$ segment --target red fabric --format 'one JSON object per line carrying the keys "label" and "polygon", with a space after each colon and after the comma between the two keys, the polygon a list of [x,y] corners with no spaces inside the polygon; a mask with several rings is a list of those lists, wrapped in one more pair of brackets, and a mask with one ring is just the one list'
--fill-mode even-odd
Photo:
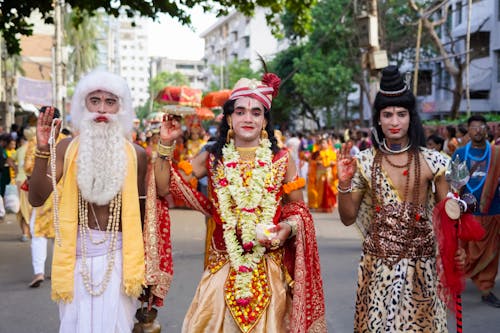
{"label": "red fabric", "polygon": [[[173,266],[170,231],[170,219],[167,200],[156,196],[156,184],[152,165],[149,165],[147,179],[147,189],[143,235],[145,248],[146,284],[150,292],[141,297],[142,301],[148,302],[152,301],[149,305],[163,306],[163,302],[168,292],[173,276]],[[148,299],[152,296],[152,300]]]}
{"label": "red fabric", "polygon": [[272,94],[273,98],[277,96],[279,92],[279,88],[281,83],[281,80],[276,74],[272,73],[265,73],[262,78],[262,83],[268,86],[273,88],[273,92]]}
{"label": "red fabric", "polygon": [[29,184],[28,180],[26,180],[21,184],[20,189],[24,191],[29,191]]}
{"label": "red fabric", "polygon": [[440,281],[440,289],[439,293],[441,298],[451,310],[456,311],[456,296],[463,292],[465,285],[465,279],[464,272],[456,268],[455,257],[458,247],[458,240],[478,240],[484,237],[484,230],[478,222],[474,218],[472,214],[468,213],[462,215],[459,220],[453,220],[446,215],[445,206],[446,202],[453,199],[447,198],[437,203],[433,211],[433,220],[434,228],[438,244],[439,256],[439,261],[437,266],[437,270]]}
{"label": "red fabric", "polygon": [[285,249],[284,263],[294,280],[291,322],[291,332],[304,333],[314,328],[318,332],[326,332],[325,308],[322,279],[320,269],[320,263],[313,219],[307,206],[302,202],[287,203],[283,208],[281,218],[283,220],[293,215],[300,215],[302,223],[298,223],[297,233],[295,242],[287,242]]}

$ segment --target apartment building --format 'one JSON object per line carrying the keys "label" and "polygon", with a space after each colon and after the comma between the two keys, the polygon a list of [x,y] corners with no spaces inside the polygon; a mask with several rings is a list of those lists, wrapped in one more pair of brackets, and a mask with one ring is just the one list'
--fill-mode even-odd
{"label": "apartment building", "polygon": [[[493,0],[472,0],[470,32],[470,62],[469,71],[470,93],[470,106],[472,112],[500,112],[500,107],[500,55],[500,34],[494,32],[500,30],[500,2]],[[452,100],[452,94],[449,88],[453,88],[453,83],[442,62],[436,62],[434,67],[432,75],[428,74],[429,86],[433,88],[424,97],[420,97],[422,111],[424,115],[434,116],[442,114],[448,114],[451,108]],[[463,62],[465,62],[466,50],[467,21],[468,10],[467,5],[469,1],[461,0],[452,0],[447,22],[440,32],[443,43],[448,50],[453,44],[454,54],[459,54]],[[468,108],[465,93],[460,105],[460,112],[465,112]],[[466,73],[463,77],[465,87]],[[444,32],[450,30],[451,35]]]}
{"label": "apartment building", "polygon": [[186,76],[189,82],[189,87],[204,90],[208,89],[205,78],[203,75],[205,69],[205,65],[203,60],[193,60],[171,59],[164,57],[151,57],[151,76],[154,77],[159,73],[163,72],[167,72],[172,73],[179,72]]}
{"label": "apartment building", "polygon": [[253,70],[258,70],[260,67],[258,53],[266,59],[270,59],[279,51],[284,49],[289,45],[284,41],[279,41],[272,35],[271,30],[268,26],[266,20],[267,9],[257,7],[253,17],[247,17],[240,13],[235,11],[226,16],[221,18],[205,31],[201,35],[205,42],[204,60],[206,67],[204,74],[207,84],[211,82],[220,82],[223,88],[230,88],[225,85],[225,80],[220,78],[220,73],[212,73],[211,67],[215,66],[220,67],[236,60],[248,60]]}
{"label": "apartment building", "polygon": [[148,19],[140,17],[129,18],[125,15],[121,15],[117,18],[112,16],[102,15],[103,24],[98,27],[99,35],[97,40],[98,54],[98,65],[97,67],[120,75],[127,81],[132,95],[134,108],[144,105],[149,98],[148,88],[150,75],[150,60],[148,56],[147,29]]}

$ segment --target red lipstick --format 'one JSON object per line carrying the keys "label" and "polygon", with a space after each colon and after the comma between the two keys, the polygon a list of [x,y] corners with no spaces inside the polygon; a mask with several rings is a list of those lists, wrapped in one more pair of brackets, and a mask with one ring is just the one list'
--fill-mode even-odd
{"label": "red lipstick", "polygon": [[105,116],[99,116],[94,119],[95,121],[95,122],[101,123],[102,122],[106,123],[108,122],[108,118]]}

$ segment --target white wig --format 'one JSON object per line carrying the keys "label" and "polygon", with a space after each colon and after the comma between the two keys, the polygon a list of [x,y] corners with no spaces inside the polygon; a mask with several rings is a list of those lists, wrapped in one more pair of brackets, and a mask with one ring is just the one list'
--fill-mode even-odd
{"label": "white wig", "polygon": [[76,129],[80,129],[81,122],[85,112],[87,112],[85,104],[85,100],[88,94],[99,90],[111,93],[119,97],[120,109],[117,115],[120,120],[125,133],[130,133],[133,126],[133,121],[136,117],[132,105],[132,99],[130,91],[126,81],[119,75],[101,70],[94,70],[81,78],[76,87],[72,98],[71,109],[71,122]]}

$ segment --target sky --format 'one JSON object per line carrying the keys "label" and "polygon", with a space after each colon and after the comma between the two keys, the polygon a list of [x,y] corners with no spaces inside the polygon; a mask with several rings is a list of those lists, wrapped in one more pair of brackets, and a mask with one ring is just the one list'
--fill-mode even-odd
{"label": "sky", "polygon": [[151,21],[148,28],[149,44],[149,56],[160,56],[175,59],[200,60],[204,54],[204,41],[198,36],[217,21],[215,14],[207,13],[203,13],[202,8],[195,8],[191,10],[191,18],[193,30],[188,27],[184,26],[176,20],[166,15],[162,16],[158,22]]}

